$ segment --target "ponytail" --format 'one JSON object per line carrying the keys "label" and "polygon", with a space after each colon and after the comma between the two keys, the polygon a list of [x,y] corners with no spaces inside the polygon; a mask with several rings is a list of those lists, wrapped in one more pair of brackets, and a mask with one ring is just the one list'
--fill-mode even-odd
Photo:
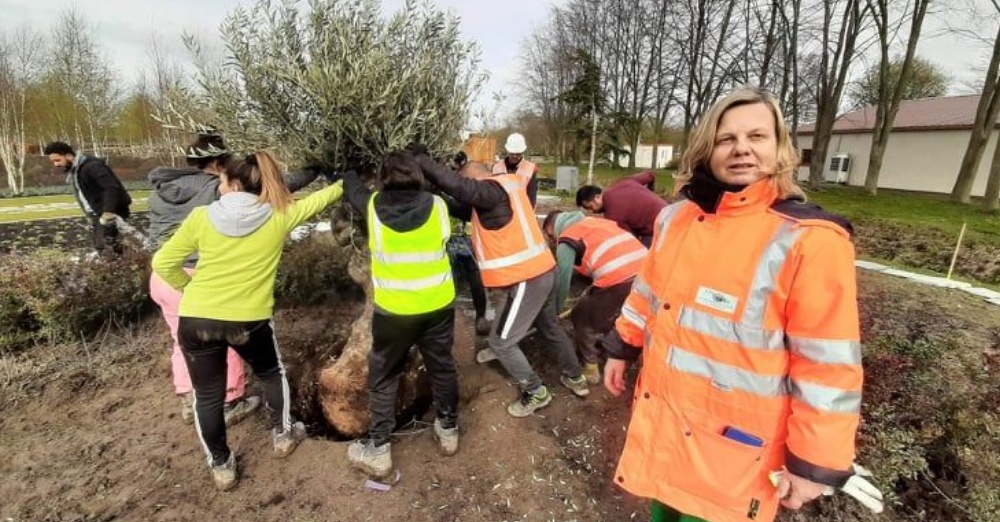
{"label": "ponytail", "polygon": [[293,201],[292,195],[285,184],[281,175],[281,170],[274,158],[268,152],[260,151],[247,156],[244,160],[231,164],[226,170],[226,176],[229,180],[238,181],[244,191],[258,195],[258,202],[269,204],[277,212],[283,212],[290,206]]}
{"label": "ponytail", "polygon": [[254,154],[259,172],[260,188],[259,200],[263,203],[268,203],[276,212],[283,212],[291,205],[293,198],[283,180],[280,167],[271,155],[263,151]]}

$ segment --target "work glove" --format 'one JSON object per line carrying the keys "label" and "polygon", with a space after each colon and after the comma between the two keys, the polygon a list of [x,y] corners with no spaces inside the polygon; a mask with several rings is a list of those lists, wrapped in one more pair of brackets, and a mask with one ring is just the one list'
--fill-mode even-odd
{"label": "work glove", "polygon": [[[874,513],[881,513],[884,508],[883,496],[876,486],[864,477],[873,477],[872,473],[861,465],[854,463],[852,467],[853,475],[839,489],[844,493],[852,497]],[[775,471],[768,474],[772,485],[777,485],[785,471]],[[836,491],[833,486],[827,486],[822,494],[828,496],[833,495]]]}
{"label": "work glove", "polygon": [[467,162],[468,164],[468,159],[467,155],[464,151],[460,151],[453,156],[453,161],[457,168],[462,168]]}
{"label": "work glove", "polygon": [[104,226],[116,226],[119,218],[117,215],[111,212],[103,212],[99,218],[99,223]]}
{"label": "work glove", "polygon": [[343,178],[343,173],[340,172],[323,170],[321,171],[324,178],[331,184],[335,183]]}

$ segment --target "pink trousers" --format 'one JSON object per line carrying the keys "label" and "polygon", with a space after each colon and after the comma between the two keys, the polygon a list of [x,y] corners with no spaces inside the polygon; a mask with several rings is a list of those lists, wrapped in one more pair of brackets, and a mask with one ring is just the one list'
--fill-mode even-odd
{"label": "pink trousers", "polygon": [[[173,349],[171,358],[173,378],[175,390],[178,395],[185,394],[192,391],[192,385],[185,360],[178,341],[178,309],[182,294],[167,283],[154,272],[150,279],[150,293],[151,297],[161,309],[163,317],[167,324],[173,341]],[[227,389],[225,401],[228,403],[243,397],[245,385],[243,361],[233,349],[229,348],[227,359]],[[188,270],[189,274],[194,270]]]}

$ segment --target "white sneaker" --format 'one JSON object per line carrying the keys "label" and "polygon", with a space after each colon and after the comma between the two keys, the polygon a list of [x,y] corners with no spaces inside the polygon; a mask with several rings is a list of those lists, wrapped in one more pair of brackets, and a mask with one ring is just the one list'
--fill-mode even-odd
{"label": "white sneaker", "polygon": [[231,452],[228,460],[223,464],[216,466],[211,466],[211,471],[214,483],[218,490],[223,491],[227,491],[232,488],[237,484],[238,480],[234,453]]}
{"label": "white sneaker", "polygon": [[446,456],[451,456],[457,453],[459,445],[459,431],[457,425],[451,428],[444,428],[440,419],[435,419],[434,426],[434,434],[439,443],[439,448],[442,454]]}
{"label": "white sneaker", "polygon": [[496,360],[498,359],[497,355],[492,349],[487,347],[477,352],[476,357],[476,361],[481,364]]}
{"label": "white sneaker", "polygon": [[284,458],[291,454],[297,447],[301,441],[305,440],[307,436],[305,427],[302,422],[295,422],[289,430],[279,433],[276,429],[272,430],[273,444],[273,456],[276,458]]}
{"label": "white sneaker", "polygon": [[348,460],[355,467],[363,471],[373,478],[384,479],[388,477],[392,470],[391,447],[391,443],[386,443],[380,446],[374,446],[371,440],[363,441],[359,439],[349,444],[348,449]]}

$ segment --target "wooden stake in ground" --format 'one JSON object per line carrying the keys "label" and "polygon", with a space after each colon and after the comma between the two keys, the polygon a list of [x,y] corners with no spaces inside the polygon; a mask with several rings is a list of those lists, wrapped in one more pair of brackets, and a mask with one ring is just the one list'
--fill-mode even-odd
{"label": "wooden stake in ground", "polygon": [[963,222],[963,226],[960,232],[956,246],[950,265],[946,278],[950,281],[962,241],[967,227],[967,223]]}

